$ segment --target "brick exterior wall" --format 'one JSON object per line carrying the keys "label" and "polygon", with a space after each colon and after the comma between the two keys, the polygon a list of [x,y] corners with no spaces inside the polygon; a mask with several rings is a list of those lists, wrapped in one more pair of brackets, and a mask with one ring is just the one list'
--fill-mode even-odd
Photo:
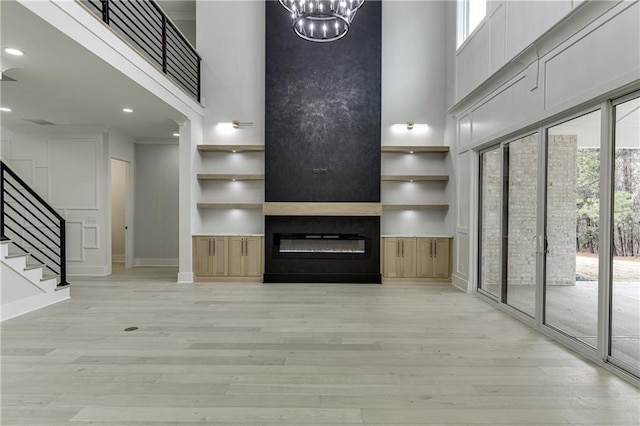
{"label": "brick exterior wall", "polygon": [[[576,271],[575,253],[576,223],[576,205],[577,139],[575,135],[549,136],[547,203],[548,256],[546,273],[547,285],[575,285]],[[509,173],[508,194],[509,198],[508,221],[507,273],[509,285],[535,285],[536,267],[536,244],[533,240],[536,235],[536,216],[538,139],[536,134],[509,144]],[[502,213],[500,202],[502,183],[500,176],[500,163],[501,151],[485,153],[483,164],[482,224],[481,243],[482,283],[488,285],[499,284],[500,278],[501,239],[500,234],[500,221]]]}

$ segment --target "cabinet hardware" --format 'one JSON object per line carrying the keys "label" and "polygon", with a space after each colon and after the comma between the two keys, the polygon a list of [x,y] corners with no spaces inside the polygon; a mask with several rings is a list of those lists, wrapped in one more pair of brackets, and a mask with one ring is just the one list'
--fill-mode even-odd
{"label": "cabinet hardware", "polygon": [[212,252],[212,256],[215,256],[216,254],[216,239],[214,238],[211,239]]}
{"label": "cabinet hardware", "polygon": [[434,252],[434,258],[438,257],[437,256],[437,240],[433,240]]}
{"label": "cabinet hardware", "polygon": [[404,240],[402,240],[402,257],[404,257]]}

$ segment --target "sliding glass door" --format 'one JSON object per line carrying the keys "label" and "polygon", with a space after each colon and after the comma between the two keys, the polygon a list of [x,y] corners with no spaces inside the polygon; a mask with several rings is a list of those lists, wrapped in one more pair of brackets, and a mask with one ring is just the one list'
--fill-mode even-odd
{"label": "sliding glass door", "polygon": [[546,237],[545,278],[545,323],[567,335],[595,348],[597,343],[599,263],[600,167],[601,112],[598,110],[551,127],[547,131],[546,196],[545,233]]}
{"label": "sliding glass door", "polygon": [[602,359],[640,377],[640,92],[541,128],[538,132],[502,142],[479,153],[478,291],[521,318],[530,317],[529,323],[597,360]]}
{"label": "sliding glass door", "polygon": [[503,226],[505,236],[506,266],[505,295],[505,303],[531,317],[535,315],[536,285],[537,236],[538,148],[538,133],[508,143],[503,146],[505,164],[504,168],[505,220]]}
{"label": "sliding glass door", "polygon": [[614,106],[614,132],[612,225],[611,296],[610,355],[613,361],[620,364],[640,375],[640,98],[636,97],[622,102]]}

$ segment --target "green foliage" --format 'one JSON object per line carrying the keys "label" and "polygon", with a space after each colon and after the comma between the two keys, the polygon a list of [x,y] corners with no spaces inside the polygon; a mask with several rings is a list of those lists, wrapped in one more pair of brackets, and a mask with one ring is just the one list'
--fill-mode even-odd
{"label": "green foliage", "polygon": [[[614,168],[614,199],[613,206],[614,254],[620,256],[630,256],[637,255],[640,250],[640,149],[617,149],[615,153]],[[576,238],[577,250],[597,252],[599,245],[598,239],[600,199],[599,191],[600,157],[600,149],[584,148],[578,150],[577,156],[576,197],[576,211],[577,217]]]}

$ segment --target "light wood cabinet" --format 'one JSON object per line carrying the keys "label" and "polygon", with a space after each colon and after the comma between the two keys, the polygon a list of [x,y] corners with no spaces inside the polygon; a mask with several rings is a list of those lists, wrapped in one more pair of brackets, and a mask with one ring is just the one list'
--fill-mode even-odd
{"label": "light wood cabinet", "polygon": [[450,278],[450,244],[448,238],[417,238],[418,242],[418,277],[425,278]]}
{"label": "light wood cabinet", "polygon": [[261,277],[263,272],[262,263],[262,237],[224,236],[199,236],[193,238],[194,274],[196,281],[205,281],[211,278],[222,281],[229,281],[248,277],[253,278]]}
{"label": "light wood cabinet", "polygon": [[226,276],[228,263],[226,246],[227,244],[226,237],[194,237],[193,242],[194,247],[193,251],[194,255],[194,275],[204,277]]}
{"label": "light wood cabinet", "polygon": [[451,247],[449,238],[401,237],[383,237],[383,259],[382,266],[384,278],[397,279],[411,278],[418,279],[449,279],[451,267],[450,262],[450,253]]}
{"label": "light wood cabinet", "polygon": [[384,251],[384,258],[383,275],[390,278],[407,278],[416,276],[416,238],[385,238]]}
{"label": "light wood cabinet", "polygon": [[257,277],[261,275],[261,237],[229,237],[229,276],[242,277]]}

